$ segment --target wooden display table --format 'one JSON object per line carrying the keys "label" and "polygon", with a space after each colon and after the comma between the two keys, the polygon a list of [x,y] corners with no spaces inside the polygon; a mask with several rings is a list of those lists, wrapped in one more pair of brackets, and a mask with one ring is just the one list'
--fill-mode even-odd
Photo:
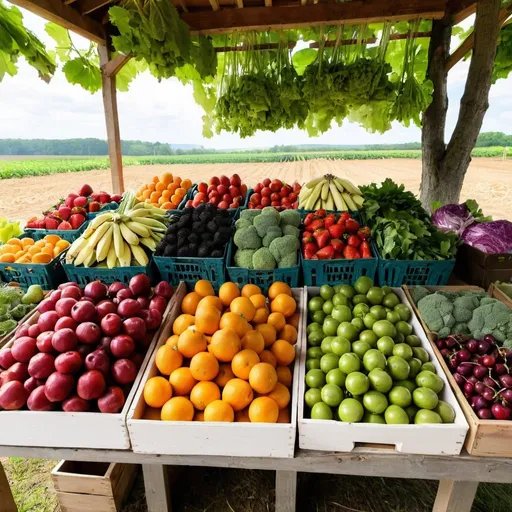
{"label": "wooden display table", "polygon": [[[302,472],[418,479],[439,480],[440,484],[433,512],[470,512],[479,482],[512,483],[512,459],[473,457],[464,452],[459,456],[436,456],[401,454],[394,451],[377,448],[357,448],[351,453],[329,453],[297,450],[295,457],[289,459],[206,456],[166,456],[138,454],[128,451],[20,447],[0,446],[0,457],[14,456],[18,457],[141,464],[143,468],[148,512],[167,512],[170,508],[169,490],[166,479],[165,465],[180,466],[201,466],[269,470],[276,471],[276,512],[291,512],[295,510],[297,473]],[[16,511],[15,507],[9,505],[12,499],[7,483],[1,471],[0,476],[0,511],[5,512]]]}

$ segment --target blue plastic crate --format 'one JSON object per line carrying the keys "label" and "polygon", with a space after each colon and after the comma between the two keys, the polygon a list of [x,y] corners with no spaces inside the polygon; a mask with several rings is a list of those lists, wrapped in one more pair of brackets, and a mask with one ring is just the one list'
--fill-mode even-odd
{"label": "blue plastic crate", "polygon": [[321,260],[307,260],[303,258],[301,263],[303,272],[304,285],[309,286],[321,286],[325,284],[331,285],[342,284],[353,284],[360,276],[366,276],[374,280],[376,276],[379,261],[377,257],[352,260],[343,259]]}
{"label": "blue plastic crate", "polygon": [[28,237],[32,238],[36,241],[43,239],[46,235],[57,235],[62,239],[67,241],[72,242],[77,238],[84,232],[88,224],[87,219],[78,230],[57,230],[35,229],[26,228],[24,234]]}
{"label": "blue plastic crate", "polygon": [[96,217],[101,214],[105,213],[108,211],[114,211],[118,209],[120,205],[116,202],[109,202],[111,203],[103,204],[99,212],[88,213],[87,217],[88,221]]}
{"label": "blue plastic crate", "polygon": [[65,256],[66,250],[47,264],[37,264],[29,263],[25,264],[19,263],[0,263],[0,280],[4,282],[16,282],[25,287],[35,284],[40,285],[45,290],[51,290],[55,288],[60,284],[66,281],[66,276],[62,266],[62,261]]}
{"label": "blue plastic crate", "polygon": [[137,266],[113,268],[111,269],[100,267],[85,267],[81,266],[77,267],[72,264],[62,263],[67,280],[75,282],[82,286],[96,280],[100,280],[106,284],[110,284],[116,281],[119,281],[128,284],[131,278],[141,273],[149,276],[154,283],[155,281],[155,272],[152,267],[152,261],[146,266]]}
{"label": "blue plastic crate", "polygon": [[291,287],[296,287],[299,285],[300,265],[300,254],[298,254],[299,262],[296,266],[287,268],[277,268],[274,270],[255,270],[231,266],[234,253],[233,241],[229,245],[227,255],[227,272],[230,280],[235,283],[240,287],[246,284],[254,284],[260,287],[265,294],[273,282],[285,282]]}

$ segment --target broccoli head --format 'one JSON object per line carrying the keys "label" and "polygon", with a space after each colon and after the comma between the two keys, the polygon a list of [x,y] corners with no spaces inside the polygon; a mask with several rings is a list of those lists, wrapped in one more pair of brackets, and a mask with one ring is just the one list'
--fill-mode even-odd
{"label": "broccoli head", "polygon": [[469,322],[471,319],[473,314],[473,310],[479,306],[479,301],[476,297],[469,295],[462,295],[464,296],[457,297],[453,303],[454,306],[453,315],[457,323],[458,322]]}
{"label": "broccoli head", "polygon": [[[445,336],[450,334],[450,328],[454,326],[456,322],[452,314],[454,307],[450,300],[444,295],[439,293],[435,293],[425,297],[418,302],[418,309],[424,321],[432,332],[436,332],[441,336],[445,335]],[[448,328],[448,333],[446,334],[444,328]],[[443,328],[443,334],[440,332]]]}
{"label": "broccoli head", "polygon": [[243,210],[240,215],[240,219],[244,219],[248,220],[252,223],[255,217],[259,216],[262,212],[262,210],[254,209],[250,210],[250,209],[246,210]]}
{"label": "broccoli head", "polygon": [[253,269],[253,264],[252,260],[253,256],[256,251],[251,249],[240,250],[240,249],[235,252],[234,258],[235,266],[245,268]]}
{"label": "broccoli head", "polygon": [[298,228],[300,226],[301,218],[299,213],[295,210],[291,209],[287,209],[280,213],[281,221],[281,226],[288,225],[293,226]]}
{"label": "broccoli head", "polygon": [[285,224],[282,228],[283,235],[290,235],[295,237],[298,239],[300,235],[300,230],[296,227],[291,225]]}
{"label": "broccoli head", "polygon": [[295,250],[294,252],[286,255],[279,261],[278,267],[281,268],[292,267],[297,265],[298,264],[298,260],[297,253]]}
{"label": "broccoli head", "polygon": [[472,319],[467,323],[472,336],[476,339],[481,339],[487,334],[492,334],[499,342],[503,343],[512,337],[512,310],[506,305],[498,300],[489,298],[485,299],[481,301],[481,305],[473,311]]}
{"label": "broccoli head", "polygon": [[286,235],[280,238],[277,238],[270,243],[269,249],[272,254],[276,260],[279,266],[281,260],[289,254],[294,253],[298,250],[300,244],[298,239],[290,235]]}
{"label": "broccoli head", "polygon": [[[253,224],[256,229],[259,236],[263,238],[270,228],[279,226],[279,215],[275,209],[271,207],[268,211],[265,207],[262,214],[254,219]],[[270,211],[274,212],[275,214],[270,213]]]}
{"label": "broccoli head", "polygon": [[267,232],[263,238],[262,243],[264,247],[269,247],[271,243],[274,239],[282,237],[283,235],[281,228],[277,227],[271,227]]}
{"label": "broccoli head", "polygon": [[253,255],[252,260],[254,270],[272,270],[276,268],[276,261],[270,251],[267,247],[262,247],[256,251]]}
{"label": "broccoli head", "polygon": [[419,301],[431,293],[429,290],[422,286],[416,286],[411,288],[411,296],[415,304],[418,304]]}
{"label": "broccoli head", "polygon": [[236,246],[240,249],[253,249],[255,250],[261,248],[261,240],[255,227],[253,226],[246,227],[248,228],[238,229],[235,233],[234,238],[234,242]]}
{"label": "broccoli head", "polygon": [[252,220],[247,219],[243,218],[239,218],[235,223],[236,230],[246,228],[252,225]]}

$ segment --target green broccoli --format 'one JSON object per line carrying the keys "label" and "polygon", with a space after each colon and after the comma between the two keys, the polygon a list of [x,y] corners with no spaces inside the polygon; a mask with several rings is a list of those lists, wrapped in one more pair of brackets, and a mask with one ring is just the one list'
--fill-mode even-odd
{"label": "green broccoli", "polygon": [[280,216],[278,211],[273,207],[269,206],[262,209],[262,214],[265,215],[269,215],[273,217],[276,221],[278,226],[280,223]]}
{"label": "green broccoli", "polygon": [[298,228],[300,226],[301,220],[300,214],[295,210],[291,209],[287,209],[280,213],[281,221],[281,226],[288,225],[293,226]]}
{"label": "green broccoli", "polygon": [[11,310],[10,313],[13,319],[18,320],[20,320],[31,311],[34,309],[35,305],[31,304],[20,304]]}
{"label": "green broccoli", "polygon": [[252,225],[252,221],[248,219],[243,218],[239,218],[235,223],[236,230],[246,228]]}
{"label": "green broccoli", "polygon": [[422,286],[416,286],[411,288],[411,296],[415,304],[418,304],[419,301],[426,296],[432,294],[429,290]]}
{"label": "green broccoli", "polygon": [[255,250],[261,248],[261,240],[255,227],[250,225],[249,227],[237,230],[234,236],[234,242],[236,246],[240,249],[253,249]]}
{"label": "green broccoli", "polygon": [[296,227],[291,225],[285,224],[282,228],[283,235],[289,235],[293,236],[298,239],[300,235],[300,230]]}
{"label": "green broccoli", "polygon": [[253,210],[247,209],[249,210],[243,210],[240,215],[240,219],[244,219],[248,220],[252,223],[255,217],[259,216],[261,214],[261,210],[255,209],[251,209]]}
{"label": "green broccoli", "polygon": [[454,306],[453,315],[457,323],[469,322],[471,319],[473,314],[473,310],[479,306],[479,300],[475,297],[471,295],[464,295],[456,298],[453,303]]}
{"label": "green broccoli", "polygon": [[283,233],[280,227],[270,227],[269,229],[263,238],[262,243],[264,247],[269,247],[271,242],[275,239],[283,236]]}
{"label": "green broccoli", "polygon": [[483,298],[482,298],[480,302],[480,306],[484,306],[490,304],[492,304],[496,302],[496,299],[494,299],[488,296],[487,296]]}
{"label": "green broccoli", "polygon": [[512,338],[512,310],[506,305],[498,300],[489,298],[481,300],[481,305],[473,311],[472,319],[467,323],[472,336],[476,339],[482,339],[485,334],[492,334],[497,340],[502,343]]}
{"label": "green broccoli", "polygon": [[[271,208],[268,211],[265,207],[262,214],[254,219],[253,224],[256,229],[259,236],[263,238],[271,227],[279,227],[279,215],[275,209]],[[270,211],[274,212],[276,215],[271,214]]]}
{"label": "green broccoli", "polygon": [[457,323],[452,327],[451,332],[455,334],[470,334],[470,331],[467,323],[463,322],[459,323]]}
{"label": "green broccoli", "polygon": [[254,270],[272,270],[276,268],[276,261],[268,248],[262,247],[256,251],[253,255],[252,260]]}
{"label": "green broccoli", "polygon": [[451,292],[443,290],[440,290],[435,293],[437,294],[446,297],[449,301],[453,303],[455,300],[460,295],[456,292]]}
{"label": "green broccoli", "polygon": [[279,262],[278,267],[281,268],[292,267],[297,265],[298,263],[297,253],[295,250],[294,252],[284,256]]}
{"label": "green broccoli", "polygon": [[17,326],[17,322],[14,320],[10,319],[5,321],[0,322],[0,336],[3,336],[11,332]]}
{"label": "green broccoli", "polygon": [[269,247],[270,251],[276,260],[279,266],[282,259],[291,253],[295,253],[298,249],[300,244],[298,239],[290,235],[286,235],[272,241]]}
{"label": "green broccoli", "polygon": [[[454,326],[456,322],[452,314],[454,307],[448,298],[442,294],[436,293],[425,297],[418,302],[418,309],[422,317],[429,328],[432,332],[436,332],[441,336],[450,334],[450,328]],[[446,328],[448,328],[448,333],[445,334]],[[441,330],[443,330],[443,334],[441,334]]]}
{"label": "green broccoli", "polygon": [[235,266],[243,268],[247,268],[252,269],[253,267],[252,259],[254,254],[257,251],[250,249],[243,250],[236,250],[234,257]]}

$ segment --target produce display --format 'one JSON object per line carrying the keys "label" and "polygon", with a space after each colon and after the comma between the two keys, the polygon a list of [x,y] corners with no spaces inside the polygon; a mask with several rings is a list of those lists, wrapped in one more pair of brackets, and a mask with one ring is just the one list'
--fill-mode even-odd
{"label": "produce display", "polygon": [[165,173],[159,178],[155,175],[151,183],[141,186],[136,195],[137,200],[165,210],[172,210],[177,209],[179,205],[184,199],[188,191],[192,186],[191,180],[187,179],[182,180],[179,176],[175,176],[171,173]]}
{"label": "produce display", "polygon": [[19,222],[11,222],[5,218],[0,218],[0,245],[7,243],[8,240],[14,237],[17,237],[22,234],[22,230]]}
{"label": "produce display", "polygon": [[439,339],[436,344],[447,364],[457,384],[464,394],[472,408],[480,419],[487,420],[493,419],[500,420],[512,420],[512,374],[509,369],[512,362],[512,349],[500,347],[493,335],[487,334],[480,340],[463,335],[451,335],[443,339]]}
{"label": "produce display", "polygon": [[261,210],[257,209],[241,211],[240,218],[235,224],[236,230],[233,238],[233,242],[237,249],[233,256],[233,261],[236,267],[240,267],[258,270],[272,270],[276,268],[291,267],[298,265],[298,257],[297,252],[300,246],[299,239],[300,214],[293,210],[284,210],[279,213],[274,207],[266,207]]}
{"label": "produce display", "polygon": [[78,266],[82,265],[86,267],[96,266],[107,268],[137,266],[146,266],[149,262],[148,252],[155,252],[158,243],[162,240],[167,229],[165,210],[153,206],[145,202],[137,203],[133,192],[127,192],[118,210],[114,212],[109,211],[99,215],[91,221],[83,234],[72,243],[66,255],[66,263]]}
{"label": "produce display", "polygon": [[478,340],[482,340],[488,335],[492,335],[498,345],[512,349],[512,310],[507,305],[496,299],[490,297],[484,292],[478,292],[467,290],[457,292],[445,291],[438,291],[434,293],[423,287],[413,287],[412,292],[412,297],[418,308],[420,315],[430,331],[437,333],[439,337],[445,338],[449,335],[469,335]]}
{"label": "produce display", "polygon": [[364,198],[364,209],[366,219],[370,227],[381,258],[388,260],[445,260],[454,258],[457,251],[458,236],[453,233],[444,233],[435,226],[417,198],[402,185],[398,186],[391,179],[387,179],[379,185],[374,183],[370,185],[361,187]]}
{"label": "produce display", "polygon": [[438,398],[445,382],[436,374],[436,368],[429,360],[429,354],[421,345],[421,340],[415,335],[409,321],[412,315],[409,309],[389,287],[375,287],[369,277],[361,277],[352,285],[321,286],[319,295],[310,298],[308,302],[309,323],[307,329],[308,344],[305,381],[307,389],[304,398],[310,419],[337,420],[350,423],[361,422],[387,424],[406,424],[453,423],[456,414],[451,405]]}
{"label": "produce display", "polygon": [[67,412],[98,411],[102,413],[117,413],[122,409],[133,382],[143,361],[146,351],[162,321],[162,317],[173,291],[167,282],[161,282],[152,291],[149,278],[142,273],[131,279],[129,286],[117,281],[108,287],[99,281],[94,281],[82,288],[72,282],[62,284],[38,305],[39,317],[33,322],[23,324],[17,328],[13,344],[0,350],[0,409],[15,410],[27,408],[32,411],[44,411],[61,410]]}
{"label": "produce display", "polygon": [[31,238],[13,238],[9,240],[5,244],[0,246],[0,263],[44,264],[48,264],[55,258],[70,246],[70,242],[63,240],[57,235],[47,235],[41,240],[35,241]]}
{"label": "produce display", "polygon": [[211,203],[221,209],[236,208],[243,206],[247,193],[247,185],[243,184],[239,175],[234,173],[230,178],[224,175],[211,177],[208,183],[202,182],[198,183],[197,189],[194,193],[193,198],[187,201],[186,207],[196,207],[204,203]]}
{"label": "produce display", "polygon": [[286,209],[298,209],[298,196],[302,188],[300,184],[296,181],[291,185],[284,183],[278,179],[271,180],[267,178],[261,182],[256,184],[250,197],[248,207],[250,209],[261,209],[268,206],[273,206],[279,211]]}
{"label": "produce display", "polygon": [[44,293],[39,285],[32,285],[25,291],[19,287],[7,286],[0,286],[0,338],[8,334],[17,327],[19,321],[21,320],[36,307],[36,305],[42,301],[44,297]]}
{"label": "produce display", "polygon": [[362,192],[354,185],[350,181],[328,174],[323,177],[317,178],[305,184],[302,188],[299,194],[299,203],[298,208],[306,210],[316,210],[323,209],[333,211],[356,211],[361,209],[364,201]]}
{"label": "produce display", "polygon": [[290,407],[293,363],[295,359],[295,346],[298,338],[299,313],[289,285],[279,282],[272,283],[267,298],[256,285],[247,284],[240,290],[234,282],[223,283],[217,297],[210,282],[203,280],[196,283],[194,290],[185,296],[181,304],[181,314],[174,320],[172,336],[156,352],[155,363],[160,375],[148,379],[144,387],[143,396],[148,407],[144,417],[148,419],[168,421],[190,421],[290,423]]}
{"label": "produce display", "polygon": [[327,214],[325,210],[317,210],[316,212],[307,214],[303,222],[304,230],[302,234],[302,254],[305,260],[353,259],[372,258],[369,241],[371,230],[367,227],[362,227],[348,212],[344,212],[338,216],[333,213]]}

